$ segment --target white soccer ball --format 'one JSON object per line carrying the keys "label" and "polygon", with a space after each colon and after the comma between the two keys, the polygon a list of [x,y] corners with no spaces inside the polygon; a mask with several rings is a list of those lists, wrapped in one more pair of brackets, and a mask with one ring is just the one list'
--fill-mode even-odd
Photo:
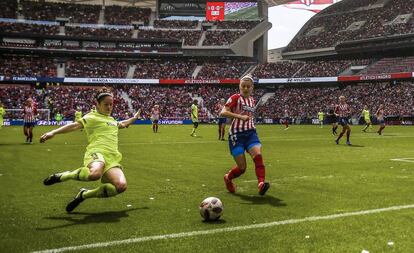
{"label": "white soccer ball", "polygon": [[200,213],[204,220],[209,221],[214,221],[219,219],[223,213],[224,208],[222,203],[221,200],[215,197],[208,197],[202,201],[199,207]]}

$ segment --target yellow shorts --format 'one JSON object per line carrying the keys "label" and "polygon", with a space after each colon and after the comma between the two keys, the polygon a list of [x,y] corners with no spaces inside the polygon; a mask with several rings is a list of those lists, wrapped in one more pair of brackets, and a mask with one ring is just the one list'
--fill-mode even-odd
{"label": "yellow shorts", "polygon": [[118,167],[122,169],[122,165],[120,163],[122,159],[122,154],[118,152],[119,153],[113,153],[93,152],[86,152],[84,158],[84,166],[87,167],[90,163],[95,162],[103,162],[105,165],[103,174],[104,173],[105,173],[110,169],[114,167]]}

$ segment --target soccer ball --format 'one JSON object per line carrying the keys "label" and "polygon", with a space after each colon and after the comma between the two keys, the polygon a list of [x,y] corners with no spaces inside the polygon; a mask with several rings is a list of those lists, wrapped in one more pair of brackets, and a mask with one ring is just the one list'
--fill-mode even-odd
{"label": "soccer ball", "polygon": [[219,199],[215,197],[208,197],[202,201],[199,207],[200,213],[202,217],[203,217],[205,221],[215,221],[219,219],[223,213],[223,205],[220,199]]}

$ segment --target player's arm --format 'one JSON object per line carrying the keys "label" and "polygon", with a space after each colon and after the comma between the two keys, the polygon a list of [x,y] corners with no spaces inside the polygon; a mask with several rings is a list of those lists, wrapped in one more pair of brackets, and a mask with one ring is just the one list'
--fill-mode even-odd
{"label": "player's arm", "polygon": [[83,125],[79,122],[75,122],[68,124],[59,128],[48,132],[44,134],[40,137],[40,142],[43,143],[47,140],[51,139],[52,138],[57,134],[62,134],[67,133],[78,130],[83,128]]}
{"label": "player's arm", "polygon": [[231,112],[231,110],[229,106],[224,106],[221,112],[220,111],[220,115],[221,117],[232,118],[237,118],[242,120],[245,121],[249,120],[251,118],[247,115],[244,115],[238,114]]}
{"label": "player's arm", "polygon": [[118,125],[118,128],[121,129],[126,128],[133,123],[138,119],[141,118],[140,113],[141,115],[141,110],[138,110],[134,115],[134,116],[126,120],[120,121]]}

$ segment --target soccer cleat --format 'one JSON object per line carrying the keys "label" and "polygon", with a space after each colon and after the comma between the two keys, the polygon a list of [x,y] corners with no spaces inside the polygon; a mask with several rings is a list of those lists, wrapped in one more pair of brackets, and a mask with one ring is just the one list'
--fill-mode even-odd
{"label": "soccer cleat", "polygon": [[339,140],[335,140],[335,142],[338,146],[339,143]]}
{"label": "soccer cleat", "polygon": [[261,182],[258,185],[259,191],[259,195],[262,195],[263,196],[267,191],[270,187],[270,184],[269,183]]}
{"label": "soccer cleat", "polygon": [[69,213],[73,211],[80,203],[84,201],[84,199],[82,195],[84,192],[88,190],[89,189],[83,188],[81,188],[79,192],[71,202],[70,201],[66,207],[66,211]]}
{"label": "soccer cleat", "polygon": [[228,174],[225,174],[224,176],[224,180],[226,187],[229,192],[234,193],[236,190],[236,188],[232,181],[228,178]]}
{"label": "soccer cleat", "polygon": [[346,141],[346,144],[350,146],[353,145],[349,142],[351,141]]}
{"label": "soccer cleat", "polygon": [[56,183],[61,183],[60,178],[62,174],[60,173],[56,173],[54,174],[53,174],[48,177],[43,181],[44,185],[52,185]]}

